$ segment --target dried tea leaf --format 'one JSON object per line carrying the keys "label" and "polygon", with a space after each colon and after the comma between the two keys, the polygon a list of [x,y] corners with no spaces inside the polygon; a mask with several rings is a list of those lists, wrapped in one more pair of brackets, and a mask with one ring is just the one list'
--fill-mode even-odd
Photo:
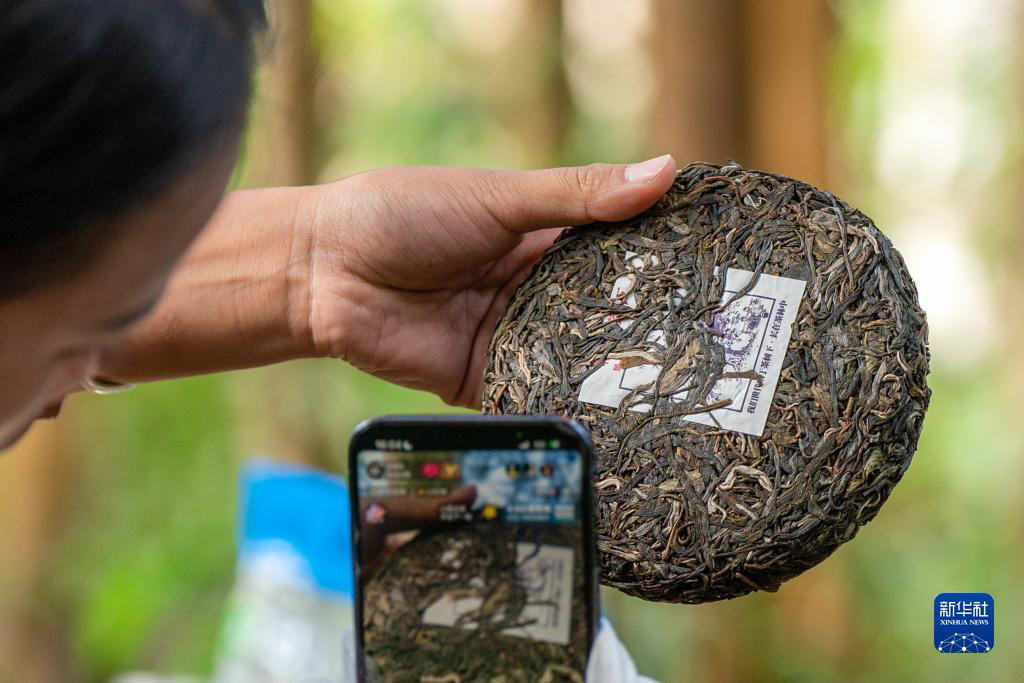
{"label": "dried tea leaf", "polygon": [[[547,680],[556,683],[581,683],[588,649],[588,636],[586,620],[574,617],[569,625],[569,646],[506,634],[508,630],[530,625],[530,593],[516,577],[518,568],[545,545],[572,549],[573,616],[584,614],[585,587],[582,549],[576,541],[580,533],[578,525],[515,525],[491,522],[474,522],[423,532],[397,549],[366,585],[364,596],[364,644],[368,681],[401,681],[450,680],[519,683]],[[460,597],[479,600],[480,606],[465,613],[454,626],[434,625],[424,616],[430,606],[447,599]],[[537,548],[523,555],[519,547]],[[412,638],[417,647],[408,647]]]}
{"label": "dried tea leaf", "polygon": [[[492,337],[483,403],[486,412],[550,414],[579,418],[590,430],[595,443],[599,555],[604,583],[648,600],[696,603],[771,589],[824,559],[873,517],[909,465],[929,401],[927,327],[914,284],[899,253],[869,218],[830,194],[788,177],[731,166],[694,164],[681,171],[670,191],[652,209],[627,222],[584,226],[565,231],[520,286]],[[745,386],[748,398],[767,388],[769,358],[763,367],[735,367],[736,353],[772,355],[750,345],[785,317],[768,301],[762,310],[752,294],[775,277],[802,284],[786,347],[777,352],[776,384],[760,433],[742,432],[716,424],[737,402],[722,386]],[[601,372],[632,373],[632,385],[601,389],[620,392],[621,402],[603,405],[580,400],[582,386]],[[725,292],[732,270],[753,274],[737,292]]]}

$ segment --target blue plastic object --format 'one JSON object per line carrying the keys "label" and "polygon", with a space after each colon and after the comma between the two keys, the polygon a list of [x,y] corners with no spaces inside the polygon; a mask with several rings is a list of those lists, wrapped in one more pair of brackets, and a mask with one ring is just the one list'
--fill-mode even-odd
{"label": "blue plastic object", "polygon": [[270,543],[286,543],[305,560],[310,574],[318,589],[353,599],[352,541],[348,489],[344,478],[306,467],[254,459],[243,467],[240,477],[240,519],[238,543],[240,559],[243,563],[258,553]]}

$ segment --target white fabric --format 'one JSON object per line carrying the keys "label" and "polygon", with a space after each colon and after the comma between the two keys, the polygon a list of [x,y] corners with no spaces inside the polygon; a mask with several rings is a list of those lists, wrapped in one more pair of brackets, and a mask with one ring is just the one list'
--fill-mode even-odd
{"label": "white fabric", "polygon": [[586,683],[658,683],[652,679],[638,674],[635,666],[629,654],[617,636],[609,621],[602,617],[598,633],[593,646],[586,671]]}

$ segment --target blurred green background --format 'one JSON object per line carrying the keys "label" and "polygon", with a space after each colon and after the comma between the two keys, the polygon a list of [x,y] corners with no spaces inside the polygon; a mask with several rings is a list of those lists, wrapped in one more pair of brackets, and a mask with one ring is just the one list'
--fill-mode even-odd
{"label": "blurred green background", "polygon": [[[778,591],[702,606],[653,605],[606,590],[603,604],[643,673],[665,681],[1020,681],[1024,560],[1024,364],[1019,346],[1024,330],[1024,238],[1019,229],[1022,164],[1022,0],[935,3],[922,0],[747,0],[279,0],[271,3],[274,29],[261,47],[263,63],[237,186],[323,182],[375,166],[425,163],[517,168],[639,159],[670,151],[681,161],[728,161],[786,173],[834,191],[872,215],[907,258],[931,324],[933,400],[915,462],[877,519],[831,558]],[[437,398],[384,384],[336,361],[309,361],[220,376],[157,384],[112,397],[75,396],[58,424],[36,429],[20,447],[0,460],[0,681],[106,681],[123,670],[208,674],[233,573],[237,467],[253,453],[343,472],[348,435],[357,421],[384,413],[450,411]],[[940,655],[932,648],[932,601],[938,592],[985,591],[996,598],[996,640],[993,652],[976,658]]]}

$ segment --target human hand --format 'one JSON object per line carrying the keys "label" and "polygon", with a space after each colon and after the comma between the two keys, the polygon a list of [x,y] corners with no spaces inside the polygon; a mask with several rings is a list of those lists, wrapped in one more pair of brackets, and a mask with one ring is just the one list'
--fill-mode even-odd
{"label": "human hand", "polygon": [[313,193],[308,284],[309,332],[318,355],[341,358],[367,372],[397,384],[433,392],[452,405],[479,408],[489,340],[517,285],[564,226],[627,219],[651,206],[672,184],[677,164],[667,155],[635,165],[596,164],[583,167],[517,172],[437,167],[402,167],[370,171],[327,185],[309,188]]}
{"label": "human hand", "polygon": [[443,497],[409,496],[367,499],[360,502],[361,569],[365,577],[372,575],[395,548],[388,545],[388,538],[394,533],[430,528],[442,523],[441,510],[448,506],[471,507],[476,497],[476,489],[470,485],[455,490]]}

